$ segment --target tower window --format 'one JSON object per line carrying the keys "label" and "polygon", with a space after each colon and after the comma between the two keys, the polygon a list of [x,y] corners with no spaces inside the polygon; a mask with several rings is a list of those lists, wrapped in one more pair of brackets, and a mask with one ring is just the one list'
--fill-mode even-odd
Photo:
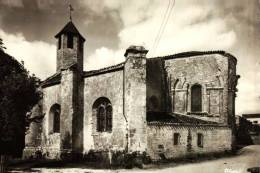
{"label": "tower window", "polygon": [[197,143],[198,147],[203,147],[203,134],[199,133],[198,132],[197,139]]}
{"label": "tower window", "polygon": [[67,36],[67,47],[69,48],[73,48],[73,35],[69,33]]}
{"label": "tower window", "polygon": [[174,145],[179,145],[180,143],[180,134],[178,133],[174,133]]}
{"label": "tower window", "polygon": [[61,37],[59,37],[58,40],[58,49],[61,49]]}
{"label": "tower window", "polygon": [[201,112],[202,110],[202,89],[201,85],[200,85],[196,84],[198,85],[193,85],[191,88],[191,111],[194,112]]}
{"label": "tower window", "polygon": [[83,42],[81,38],[79,38],[79,47],[78,48],[81,53],[83,50]]}

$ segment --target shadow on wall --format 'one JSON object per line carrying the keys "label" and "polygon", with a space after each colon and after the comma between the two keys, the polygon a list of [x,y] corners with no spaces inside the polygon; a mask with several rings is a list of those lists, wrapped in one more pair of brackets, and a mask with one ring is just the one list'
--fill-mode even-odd
{"label": "shadow on wall", "polygon": [[69,132],[66,132],[65,135],[65,137],[62,141],[63,150],[64,149],[71,149],[71,136]]}

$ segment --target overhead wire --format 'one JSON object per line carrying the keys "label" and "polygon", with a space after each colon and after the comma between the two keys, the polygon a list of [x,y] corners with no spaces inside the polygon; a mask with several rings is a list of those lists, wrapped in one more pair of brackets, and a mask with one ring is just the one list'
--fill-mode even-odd
{"label": "overhead wire", "polygon": [[168,3],[167,9],[164,16],[163,20],[157,35],[154,43],[152,49],[152,55],[151,53],[152,57],[156,52],[156,50],[162,37],[165,30],[167,24],[171,15],[173,8],[175,5],[175,0],[169,0]]}
{"label": "overhead wire", "polygon": [[163,19],[157,34],[154,41],[152,48],[151,52],[152,51],[153,52],[157,41],[158,39],[163,26],[168,12],[171,2],[171,0],[168,0],[168,4],[165,13],[164,11]]}

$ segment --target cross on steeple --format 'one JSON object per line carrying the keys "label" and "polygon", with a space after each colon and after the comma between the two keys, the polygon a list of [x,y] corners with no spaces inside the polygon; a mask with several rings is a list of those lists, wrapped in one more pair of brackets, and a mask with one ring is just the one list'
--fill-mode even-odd
{"label": "cross on steeple", "polygon": [[71,22],[72,20],[72,11],[74,11],[74,10],[72,6],[70,2],[69,5],[69,18]]}

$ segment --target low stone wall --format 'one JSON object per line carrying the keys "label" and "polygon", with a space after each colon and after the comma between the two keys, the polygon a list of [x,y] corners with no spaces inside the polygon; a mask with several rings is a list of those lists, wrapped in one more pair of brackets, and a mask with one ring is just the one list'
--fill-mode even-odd
{"label": "low stone wall", "polygon": [[23,152],[23,159],[51,159],[56,160],[60,159],[60,152],[59,148],[43,147],[26,147]]}
{"label": "low stone wall", "polygon": [[[191,155],[202,154],[204,155],[208,153],[218,153],[220,152],[231,151],[232,137],[231,129],[227,127],[223,127],[217,126],[218,127],[206,126],[176,126],[166,125],[162,126],[148,125],[148,144],[147,153],[153,161],[156,161],[166,159],[170,159],[183,158]],[[197,142],[198,138],[198,133],[203,134],[203,146],[198,146]],[[178,145],[174,145],[174,133],[178,133],[180,136]]]}

